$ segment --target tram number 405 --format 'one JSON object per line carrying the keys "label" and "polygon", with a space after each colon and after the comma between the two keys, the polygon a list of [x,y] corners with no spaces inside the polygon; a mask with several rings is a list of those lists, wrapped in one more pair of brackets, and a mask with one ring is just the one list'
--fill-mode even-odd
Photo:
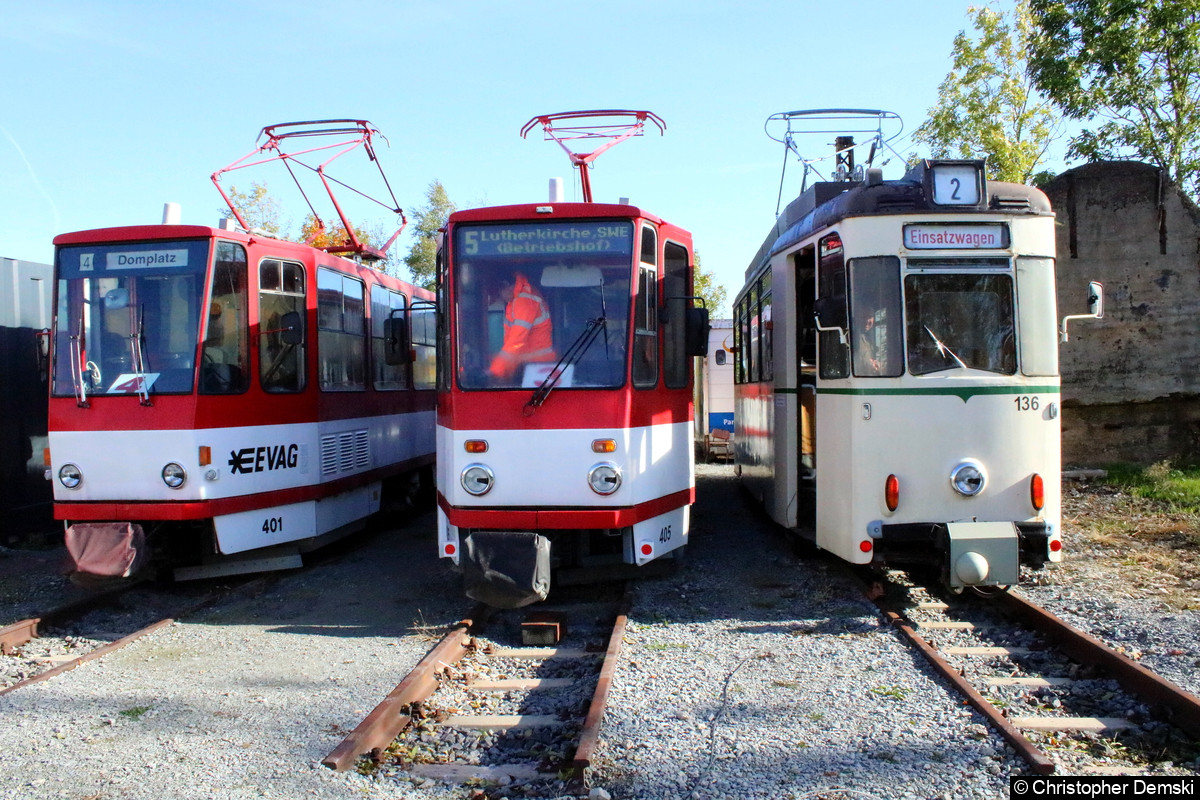
{"label": "tram number 405", "polygon": [[283,517],[273,517],[265,519],[262,526],[262,532],[271,534],[282,532],[283,528]]}
{"label": "tram number 405", "polygon": [[1039,410],[1040,405],[1038,396],[1019,396],[1013,399],[1018,411],[1035,411]]}
{"label": "tram number 405", "polygon": [[658,539],[660,543],[668,542],[672,537],[672,525],[666,525],[661,530]]}

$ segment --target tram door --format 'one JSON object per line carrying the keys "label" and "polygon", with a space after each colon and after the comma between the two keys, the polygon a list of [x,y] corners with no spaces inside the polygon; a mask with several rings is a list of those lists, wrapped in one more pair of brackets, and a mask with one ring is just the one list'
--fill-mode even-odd
{"label": "tram door", "polygon": [[798,434],[795,442],[797,471],[796,475],[798,495],[801,499],[799,523],[812,525],[815,506],[816,446],[816,384],[818,331],[814,314],[814,304],[816,293],[816,269],[815,248],[809,246],[794,256],[796,327],[796,363],[795,370],[798,399]]}
{"label": "tram door", "polygon": [[854,398],[850,392],[849,308],[846,269],[842,239],[838,232],[832,232],[818,240],[816,252],[816,296],[814,310],[817,344],[816,385],[820,390],[816,397],[814,420],[815,442],[816,490],[820,500],[816,512],[816,545],[851,561],[854,554],[846,552],[839,546],[846,537],[843,528],[850,521],[853,507],[853,462],[855,430],[853,415]]}

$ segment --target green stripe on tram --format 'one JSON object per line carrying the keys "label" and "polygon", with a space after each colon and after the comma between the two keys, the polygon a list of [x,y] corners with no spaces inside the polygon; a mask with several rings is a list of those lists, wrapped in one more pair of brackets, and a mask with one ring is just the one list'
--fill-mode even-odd
{"label": "green stripe on tram", "polygon": [[[1049,385],[1024,385],[1022,386],[986,386],[898,388],[817,388],[815,393],[825,395],[876,396],[955,396],[966,402],[973,396],[982,395],[997,395],[1060,394],[1060,387]],[[790,387],[778,387],[773,390],[777,394],[798,394],[799,389]]]}

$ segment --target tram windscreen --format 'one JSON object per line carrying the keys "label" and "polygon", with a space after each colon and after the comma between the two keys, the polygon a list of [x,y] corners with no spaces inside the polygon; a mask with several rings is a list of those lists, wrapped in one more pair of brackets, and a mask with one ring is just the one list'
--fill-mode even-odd
{"label": "tram windscreen", "polygon": [[456,329],[455,362],[458,384],[465,389],[539,387],[561,358],[564,366],[557,389],[618,387],[624,383],[626,373],[633,245],[633,224],[625,219],[600,221],[512,223],[458,226],[455,233],[453,257],[454,315]]}
{"label": "tram windscreen", "polygon": [[905,280],[905,297],[907,316],[907,361],[910,374],[919,375],[955,369],[971,369],[1013,375],[1016,371],[1012,280],[1009,275],[987,274],[909,274]]}
{"label": "tram windscreen", "polygon": [[52,392],[55,396],[70,396],[82,390],[89,395],[131,395],[144,388],[153,393],[189,393],[193,388],[201,302],[209,251],[209,241],[188,241],[104,244],[61,247],[56,254],[57,304]]}

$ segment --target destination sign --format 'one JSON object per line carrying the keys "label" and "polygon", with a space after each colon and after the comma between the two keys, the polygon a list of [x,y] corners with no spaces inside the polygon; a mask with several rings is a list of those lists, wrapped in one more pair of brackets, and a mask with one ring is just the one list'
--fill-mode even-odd
{"label": "destination sign", "polygon": [[903,245],[909,249],[1001,249],[1009,247],[1009,230],[1006,224],[945,224],[905,225],[903,231]]}
{"label": "destination sign", "polygon": [[111,269],[120,269],[162,267],[188,267],[188,249],[171,249],[169,250],[151,250],[120,252],[107,252],[106,257],[106,268]]}
{"label": "destination sign", "polygon": [[467,256],[561,255],[581,254],[631,255],[632,251],[632,224],[621,221],[600,222],[544,223],[524,223],[465,227],[458,230],[459,254]]}
{"label": "destination sign", "polygon": [[60,277],[68,279],[107,274],[149,272],[165,273],[175,271],[193,274],[203,272],[207,265],[210,243],[207,239],[163,242],[125,242],[114,244],[95,243],[60,247],[56,256],[56,264]]}

